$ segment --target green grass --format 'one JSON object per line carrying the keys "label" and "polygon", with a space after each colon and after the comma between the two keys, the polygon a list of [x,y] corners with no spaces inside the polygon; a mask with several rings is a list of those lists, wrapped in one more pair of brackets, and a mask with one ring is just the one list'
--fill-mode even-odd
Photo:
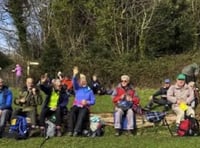
{"label": "green grass", "polygon": [[[102,137],[93,138],[89,137],[71,137],[65,136],[61,137],[57,137],[49,139],[43,146],[43,148],[50,148],[54,147],[63,148],[129,148],[133,147],[138,148],[183,148],[187,147],[194,148],[198,148],[200,143],[199,137],[171,137],[167,130],[168,129],[161,128],[158,133],[154,133],[154,132],[150,130],[144,131],[146,132],[142,135],[138,135],[131,137],[132,136],[123,135],[119,137],[114,137],[114,132],[112,127],[107,127],[106,130],[106,134]],[[37,138],[31,138],[27,140],[15,141],[17,140],[9,139],[2,139],[0,140],[0,144],[1,148],[26,148],[24,147],[33,148],[39,148],[40,145],[44,139],[39,137]]]}
{"label": "green grass", "polygon": [[[105,131],[105,135],[102,137],[93,138],[89,137],[69,137],[65,135],[61,137],[57,137],[49,139],[43,146],[43,148],[51,148],[55,147],[60,148],[129,148],[133,147],[138,148],[182,148],[186,147],[195,148],[199,147],[200,143],[199,137],[171,137],[167,128],[168,127],[160,126],[156,134],[154,128],[147,128],[139,129],[137,135],[133,136],[133,137],[125,135],[125,134],[119,137],[114,137],[114,129],[110,126],[106,126]],[[13,139],[5,139],[7,138],[0,139],[0,147],[3,148],[38,148],[44,139],[40,137],[35,138],[31,138],[24,140],[17,141]],[[96,101],[96,105],[92,107],[91,112],[99,113],[106,112],[113,112],[113,105],[110,96],[97,96]],[[156,90],[152,89],[139,89],[138,87],[137,91],[140,98],[142,106],[146,104],[150,95]],[[68,107],[70,107],[72,102],[73,98],[70,98],[70,102]],[[18,93],[14,90],[14,96]]]}

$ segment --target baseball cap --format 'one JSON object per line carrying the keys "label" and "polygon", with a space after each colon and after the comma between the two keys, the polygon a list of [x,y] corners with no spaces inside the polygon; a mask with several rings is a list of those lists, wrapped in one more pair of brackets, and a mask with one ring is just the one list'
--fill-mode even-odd
{"label": "baseball cap", "polygon": [[165,79],[164,82],[166,83],[170,83],[170,79]]}
{"label": "baseball cap", "polygon": [[185,80],[186,78],[187,77],[183,74],[179,74],[177,77],[178,80]]}

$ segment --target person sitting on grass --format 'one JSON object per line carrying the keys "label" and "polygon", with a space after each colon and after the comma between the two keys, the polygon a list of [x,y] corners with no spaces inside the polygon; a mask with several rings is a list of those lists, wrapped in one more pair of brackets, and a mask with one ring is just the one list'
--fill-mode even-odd
{"label": "person sitting on grass", "polygon": [[69,128],[69,132],[68,135],[71,136],[75,136],[75,137],[82,134],[84,130],[88,128],[87,125],[89,122],[89,116],[90,112],[89,110],[90,106],[94,105],[95,103],[95,96],[93,92],[89,86],[87,84],[86,76],[82,74],[80,74],[80,77],[79,82],[77,76],[79,72],[78,69],[78,67],[74,67],[73,72],[73,79],[72,77],[73,86],[75,94],[75,98],[73,104],[73,105],[70,110]]}
{"label": "person sitting on grass", "polygon": [[121,134],[122,129],[121,125],[122,121],[122,116],[126,116],[128,122],[127,125],[127,129],[129,134],[133,134],[135,125],[134,124],[135,114],[133,110],[133,104],[135,105],[139,105],[139,99],[136,95],[136,93],[133,87],[130,83],[130,77],[127,75],[122,75],[121,78],[121,83],[118,84],[118,85],[114,90],[112,94],[112,100],[115,106],[115,116],[114,127],[116,130],[115,136],[120,136]]}
{"label": "person sitting on grass", "polygon": [[194,98],[194,92],[191,87],[188,86],[185,81],[186,80],[186,76],[184,74],[180,74],[177,76],[176,83],[173,85],[171,85],[167,92],[167,97],[168,101],[172,102],[172,110],[175,112],[176,116],[176,124],[177,128],[178,128],[181,121],[184,120],[185,114],[190,116],[193,117],[195,116],[195,113],[191,106],[190,107],[191,102]]}
{"label": "person sitting on grass", "polygon": [[[150,110],[151,110],[154,104],[155,103],[159,105],[165,106],[164,107],[163,111],[168,111],[171,107],[171,101],[170,103],[167,99],[167,90],[169,89],[170,85],[170,79],[165,79],[164,81],[164,85],[150,97],[150,101],[148,103],[145,107],[145,109]],[[158,98],[159,97],[161,98]]]}
{"label": "person sitting on grass", "polygon": [[12,97],[13,99],[12,91],[6,86],[5,86],[2,78],[0,78],[0,138],[1,138],[5,129],[6,123],[6,122],[10,120],[9,119],[12,113]]}
{"label": "person sitting on grass", "polygon": [[98,79],[97,75],[94,74],[91,79],[90,85],[89,85],[91,89],[92,89],[94,94],[97,95],[95,94],[102,95],[106,94],[106,90],[102,85]]}
{"label": "person sitting on grass", "polygon": [[40,83],[40,89],[47,95],[41,112],[40,117],[40,125],[41,135],[44,136],[45,128],[45,122],[46,118],[50,117],[51,115],[55,114],[56,120],[55,122],[56,126],[56,136],[60,137],[61,135],[62,137],[61,129],[62,115],[67,109],[66,105],[67,107],[69,96],[67,92],[62,88],[61,81],[58,79],[53,80],[52,85],[44,85],[46,81],[46,77],[42,77]]}

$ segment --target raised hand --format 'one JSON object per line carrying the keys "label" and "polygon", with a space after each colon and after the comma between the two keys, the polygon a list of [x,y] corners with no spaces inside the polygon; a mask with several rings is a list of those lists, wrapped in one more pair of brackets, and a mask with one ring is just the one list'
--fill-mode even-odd
{"label": "raised hand", "polygon": [[77,75],[79,71],[77,66],[76,65],[73,69],[73,76],[76,76]]}

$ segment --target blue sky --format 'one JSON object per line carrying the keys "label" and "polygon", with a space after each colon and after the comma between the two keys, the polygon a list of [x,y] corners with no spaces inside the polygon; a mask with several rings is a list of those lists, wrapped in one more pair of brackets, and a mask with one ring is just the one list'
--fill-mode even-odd
{"label": "blue sky", "polygon": [[2,47],[3,48],[7,48],[10,49],[10,47],[7,42],[6,40],[11,37],[13,37],[15,30],[16,30],[11,17],[9,14],[9,13],[6,12],[4,4],[5,1],[4,0],[0,0],[0,51]]}

